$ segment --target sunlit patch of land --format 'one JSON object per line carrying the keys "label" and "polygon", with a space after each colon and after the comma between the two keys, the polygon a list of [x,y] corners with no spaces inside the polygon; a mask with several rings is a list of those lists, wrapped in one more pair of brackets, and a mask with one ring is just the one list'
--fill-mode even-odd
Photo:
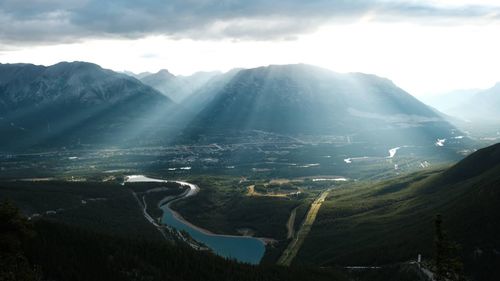
{"label": "sunlit patch of land", "polygon": [[286,227],[287,227],[287,239],[291,239],[294,238],[295,234],[294,226],[295,224],[296,217],[298,206],[291,211],[289,219],[288,219]]}
{"label": "sunlit patch of land", "polygon": [[285,198],[289,196],[296,196],[300,194],[301,192],[300,190],[287,192],[271,191],[265,192],[259,192],[255,190],[255,185],[251,185],[247,187],[247,191],[246,195],[249,196],[256,196],[275,197],[280,197]]}

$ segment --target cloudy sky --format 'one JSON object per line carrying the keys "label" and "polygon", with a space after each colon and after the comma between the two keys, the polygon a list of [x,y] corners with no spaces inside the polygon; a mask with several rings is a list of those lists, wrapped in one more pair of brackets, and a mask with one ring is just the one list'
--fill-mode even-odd
{"label": "cloudy sky", "polygon": [[0,63],[24,62],[48,65],[63,61],[90,61],[114,70],[153,71],[165,68],[176,74],[186,75],[203,70],[227,70],[237,67],[252,67],[271,64],[306,63],[318,65],[340,72],[365,72],[387,77],[414,95],[421,96],[465,88],[488,88],[500,80],[500,0],[494,0],[306,0],[89,0],[0,0]]}

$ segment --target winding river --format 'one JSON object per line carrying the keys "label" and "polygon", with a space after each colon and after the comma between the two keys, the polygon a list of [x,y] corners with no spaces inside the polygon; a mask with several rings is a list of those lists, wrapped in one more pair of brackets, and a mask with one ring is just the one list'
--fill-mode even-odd
{"label": "winding river", "polygon": [[[178,230],[187,232],[193,239],[205,245],[218,255],[223,257],[251,264],[259,264],[265,252],[265,243],[263,239],[243,236],[223,235],[215,234],[194,225],[184,219],[181,215],[170,208],[170,206],[173,202],[184,199],[188,197],[196,195],[199,190],[198,186],[187,182],[175,181],[180,184],[190,187],[182,196],[169,202],[162,206],[163,214],[162,223]],[[150,178],[142,175],[134,175],[126,177],[126,182],[168,182],[165,180]]]}

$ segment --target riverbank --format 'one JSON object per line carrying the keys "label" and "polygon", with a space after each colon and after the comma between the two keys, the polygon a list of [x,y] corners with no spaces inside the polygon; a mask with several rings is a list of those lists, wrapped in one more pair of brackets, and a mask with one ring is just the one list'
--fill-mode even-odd
{"label": "riverbank", "polygon": [[[264,255],[266,245],[276,242],[276,240],[269,238],[220,234],[216,234],[208,230],[193,224],[185,219],[181,214],[171,208],[172,204],[176,202],[196,195],[200,189],[197,185],[183,181],[171,181],[189,188],[180,195],[167,201],[167,197],[161,200],[163,204],[161,207],[163,214],[159,225],[164,225],[176,230],[180,233],[185,231],[195,241],[207,246],[217,254],[227,258],[233,258],[240,261],[254,264],[258,264]],[[125,182],[169,182],[166,180],[155,179],[140,175],[133,175],[125,178]]]}

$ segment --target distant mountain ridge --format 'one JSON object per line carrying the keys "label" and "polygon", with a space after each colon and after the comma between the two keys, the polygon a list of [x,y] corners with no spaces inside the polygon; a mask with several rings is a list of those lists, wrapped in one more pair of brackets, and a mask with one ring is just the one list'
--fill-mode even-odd
{"label": "distant mountain ridge", "polygon": [[172,74],[167,70],[166,69],[162,69],[156,73],[150,74],[141,78],[140,80],[144,83],[153,87],[157,87],[161,85],[163,83],[167,83],[171,80],[176,78],[176,76]]}
{"label": "distant mountain ridge", "polygon": [[500,124],[500,81],[493,86],[493,87],[486,90],[481,91],[477,93],[471,98],[456,108],[453,108],[451,111],[457,114],[462,112],[466,118],[482,120],[494,121]]}
{"label": "distant mountain ridge", "polygon": [[422,101],[427,104],[434,107],[442,112],[447,112],[455,107],[462,104],[472,98],[476,94],[483,90],[479,89],[465,89],[463,90],[456,90],[448,92],[443,94],[439,94],[422,97]]}
{"label": "distant mountain ridge", "polygon": [[[182,132],[182,141],[190,142],[197,139],[196,135],[259,130],[275,133],[297,135],[349,135],[364,141],[390,144],[422,143],[433,144],[437,138],[451,137],[452,126],[437,112],[419,101],[387,79],[368,74],[356,73],[342,74],[310,65],[275,65],[250,69],[235,69],[223,74],[216,72],[201,72],[188,76],[175,76],[165,70],[143,77],[141,81],[128,75],[104,69],[97,65],[83,62],[64,62],[49,67],[26,64],[12,64],[0,65],[0,130],[11,135],[10,144],[26,139],[30,143],[39,143],[38,139],[58,140],[73,143],[78,139],[91,139],[98,144],[101,136],[108,135],[110,139],[120,139],[118,131],[146,131],[159,139],[170,137]],[[180,130],[165,132],[162,128],[176,126]],[[156,82],[161,83],[154,88],[146,84]],[[168,96],[174,96],[180,103],[173,102]],[[160,94],[161,85],[166,86]],[[135,130],[126,130],[127,125]],[[145,141],[154,138],[141,138]]]}
{"label": "distant mountain ridge", "polygon": [[[488,89],[482,90],[466,90],[453,92],[457,95],[452,95],[452,94],[443,96],[440,101],[430,100],[430,105],[436,105],[439,109],[448,114],[463,120],[475,122],[482,121],[496,123],[500,123],[500,82]],[[443,103],[447,101],[448,104],[444,107]]]}
{"label": "distant mountain ridge", "polygon": [[135,78],[138,79],[140,79],[147,76],[152,74],[153,73],[147,72],[141,72],[136,74],[136,73],[129,71],[123,71],[122,73]]}
{"label": "distant mountain ridge", "polygon": [[175,76],[165,69],[163,69],[155,73],[141,77],[140,80],[144,83],[151,86],[170,98],[179,103],[183,102],[187,98],[202,87],[209,83],[211,79],[222,74],[219,72],[198,72],[188,76]]}

